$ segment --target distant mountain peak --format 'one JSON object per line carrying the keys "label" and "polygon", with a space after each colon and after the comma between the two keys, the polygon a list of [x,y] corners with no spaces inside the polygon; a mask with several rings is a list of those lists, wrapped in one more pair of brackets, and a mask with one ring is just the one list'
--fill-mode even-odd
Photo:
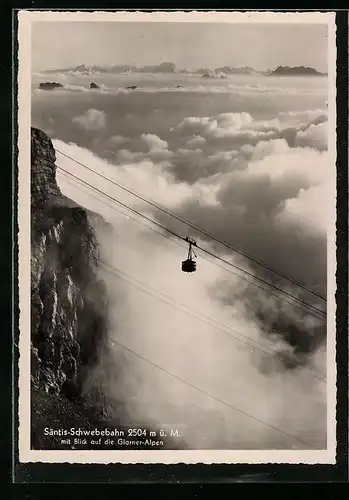
{"label": "distant mountain peak", "polygon": [[297,66],[293,67],[285,66],[279,66],[274,70],[269,72],[269,75],[283,75],[287,76],[298,75],[307,75],[312,76],[310,75],[319,76],[324,75],[324,73],[321,73],[314,69],[315,68],[304,66]]}

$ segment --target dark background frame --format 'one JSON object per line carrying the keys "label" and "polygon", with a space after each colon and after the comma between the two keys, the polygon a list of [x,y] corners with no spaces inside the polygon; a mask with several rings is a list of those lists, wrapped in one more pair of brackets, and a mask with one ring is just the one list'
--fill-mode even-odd
{"label": "dark background frame", "polygon": [[[250,10],[303,11],[315,9],[248,9],[236,6],[210,6],[203,3],[192,8],[164,5],[154,6],[150,9],[140,6],[119,8],[101,2],[89,9],[84,2],[59,2],[59,9],[56,2],[41,2],[31,1],[17,6],[10,2],[2,9],[0,34],[2,51],[0,81],[0,107],[2,115],[0,137],[2,156],[1,202],[6,202],[1,212],[3,214],[1,272],[3,286],[1,290],[1,306],[11,312],[13,324],[7,325],[0,337],[4,344],[0,366],[1,398],[0,424],[1,434],[0,447],[12,456],[12,464],[2,461],[7,470],[6,477],[17,483],[81,483],[146,483],[195,483],[282,482],[348,482],[348,258],[348,11],[342,10],[336,12],[337,36],[337,251],[337,369],[337,465],[271,464],[206,465],[202,464],[192,465],[149,465],[137,464],[133,465],[47,464],[22,464],[18,463],[17,440],[17,377],[18,351],[17,347],[18,333],[17,260],[18,253],[17,242],[17,132],[16,100],[17,88],[17,29],[16,10],[106,10]],[[50,498],[59,498],[60,488],[50,492]],[[8,320],[9,315],[5,314],[4,320]],[[13,359],[9,355],[9,349],[13,354]],[[9,333],[11,328],[13,339]]]}

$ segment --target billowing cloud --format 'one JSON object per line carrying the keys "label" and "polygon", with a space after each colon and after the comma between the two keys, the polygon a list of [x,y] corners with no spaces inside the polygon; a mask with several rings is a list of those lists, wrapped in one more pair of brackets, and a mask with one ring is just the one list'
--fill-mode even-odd
{"label": "billowing cloud", "polygon": [[154,148],[161,149],[166,149],[168,146],[167,142],[160,139],[157,135],[153,134],[141,134],[141,139],[150,149]]}
{"label": "billowing cloud", "polygon": [[[269,120],[256,120],[248,113],[224,113],[211,117],[187,117],[172,129],[173,138],[180,145],[175,154],[172,162],[174,175],[179,179],[194,182],[201,178],[216,174],[218,170],[214,171],[210,166],[212,155],[217,153],[238,151],[239,155],[234,154],[235,163],[230,163],[230,169],[243,168],[247,161],[258,159],[262,155],[267,156],[275,152],[275,147],[282,148],[286,151],[291,147],[310,147],[324,152],[327,148],[327,117],[322,110],[311,110],[307,111],[289,113],[283,112],[276,118]],[[202,153],[203,159],[198,161],[200,149]],[[187,160],[183,157],[187,150]],[[195,157],[196,167],[192,164]],[[223,167],[222,172],[227,171]],[[309,121],[301,121],[305,119]]]}
{"label": "billowing cloud", "polygon": [[206,142],[205,138],[199,135],[193,135],[192,137],[188,139],[187,144],[189,146],[193,147],[197,147],[202,146]]}
{"label": "billowing cloud", "polygon": [[96,109],[91,108],[83,114],[79,116],[74,117],[72,120],[75,125],[88,131],[94,131],[105,128],[106,124],[106,116],[104,112]]}
{"label": "billowing cloud", "polygon": [[280,112],[278,115],[280,122],[285,122],[289,124],[297,125],[305,125],[311,123],[319,121],[317,120],[326,121],[327,119],[327,114],[325,110],[321,109],[309,109],[307,110],[303,110]]}
{"label": "billowing cloud", "polygon": [[[321,109],[301,112],[282,113],[276,118],[266,122],[255,120],[248,114],[226,113],[212,117],[192,117],[185,119],[172,130],[184,143],[194,137],[203,137],[202,148],[178,148],[169,164],[171,171],[176,178],[189,183],[200,183],[205,179],[217,188],[210,204],[194,196],[176,209],[184,219],[193,221],[200,227],[248,255],[257,256],[259,261],[302,283],[308,288],[325,296],[327,287],[326,270],[326,236],[332,201],[330,183],[333,173],[327,152],[327,117]],[[256,320],[272,335],[278,334],[287,341],[295,358],[302,352],[314,351],[325,338],[326,328],[317,323],[311,328],[307,328],[303,313],[289,306],[285,312],[281,300],[269,300],[251,285],[241,291],[240,298],[253,309]],[[240,258],[238,262],[246,269],[283,288],[288,286],[288,291],[322,309],[324,304],[302,290],[289,284],[281,277],[254,263]],[[239,294],[234,286],[228,288],[226,300],[232,305]],[[218,243],[215,247],[216,252],[227,251]],[[280,319],[270,320],[276,310]],[[212,154],[216,140],[217,149],[224,149]],[[206,245],[213,242],[208,238]]]}
{"label": "billowing cloud", "polygon": [[[287,219],[287,208],[299,198],[303,199],[308,189],[325,184],[331,173],[328,169],[328,157],[326,152],[321,153],[312,149],[290,148],[285,141],[280,140],[257,146],[255,155],[244,168],[231,170],[222,177],[217,195],[217,208],[207,207],[199,200],[193,199],[180,208],[182,214],[189,219],[195,219],[200,225],[229,243],[252,255],[259,255],[261,261],[292,276],[302,282],[308,282],[319,291],[325,294],[326,282],[326,263],[325,241],[318,231],[306,240],[301,236],[305,224],[301,216],[296,222],[293,214],[292,222]],[[313,197],[313,203],[329,210],[330,198]],[[304,269],[299,261],[307,253]]]}
{"label": "billowing cloud", "polygon": [[109,138],[109,143],[114,146],[118,147],[128,142],[129,140],[128,138],[121,135],[115,135]]}
{"label": "billowing cloud", "polygon": [[176,179],[192,184],[210,177],[227,172],[233,168],[239,168],[237,163],[238,151],[222,151],[211,154],[207,154],[199,148],[194,149],[180,148],[170,158],[166,168]]}
{"label": "billowing cloud", "polygon": [[[327,153],[308,148],[290,148],[284,140],[279,139],[257,145],[247,165],[239,170],[234,170],[222,176],[216,195],[216,204],[207,205],[199,199],[191,199],[180,206],[179,214],[186,219],[193,221],[200,227],[248,255],[257,256],[259,261],[289,276],[325,297],[327,288],[326,268],[327,264],[326,236],[333,198],[329,181],[335,172],[330,167]],[[283,338],[292,349],[287,358],[301,362],[325,340],[326,327],[320,320],[310,328],[302,312],[290,305],[285,309],[281,299],[270,298],[251,284],[246,286],[232,284],[226,288],[224,301],[232,306],[240,299],[261,325],[262,330],[276,338]],[[253,262],[241,258],[236,261],[242,267],[321,309],[325,304],[302,290]],[[214,251],[221,252],[230,260],[233,254],[217,243]],[[212,244],[212,240],[206,239],[205,246]],[[222,300],[222,289],[219,283],[220,296]]]}
{"label": "billowing cloud", "polygon": [[[116,147],[116,157],[119,164],[138,165],[141,173],[148,162],[173,181],[191,185],[190,195],[176,204],[177,213],[249,255],[258,255],[260,261],[270,267],[280,270],[319,293],[326,295],[326,217],[322,216],[329,210],[331,200],[327,184],[332,173],[328,166],[327,143],[327,118],[321,110],[280,113],[276,118],[269,120],[256,120],[248,113],[224,113],[210,117],[191,117],[184,119],[170,131],[169,141],[165,141],[155,134],[142,134],[133,140],[133,151]],[[241,298],[246,303],[251,302],[257,321],[262,322],[267,310],[280,310],[280,303],[257,299],[252,287],[242,293]],[[245,267],[280,286],[285,286],[285,281],[254,263],[242,262]],[[155,215],[167,226],[173,224],[173,229],[178,230],[178,225],[156,211]],[[286,316],[299,323],[297,315],[287,309]],[[316,339],[324,338],[324,330],[319,329]],[[298,324],[297,331],[304,336],[308,335]],[[223,248],[216,244],[216,251],[221,252]],[[283,332],[284,338],[288,338],[289,333]]]}
{"label": "billowing cloud", "polygon": [[304,130],[300,130],[297,134],[296,139],[296,144],[302,147],[306,147],[315,148],[320,151],[324,151],[327,149],[328,131],[327,122],[323,122],[318,124],[311,124],[308,128]]}
{"label": "billowing cloud", "polygon": [[117,159],[122,163],[132,163],[137,161],[142,161],[145,157],[146,156],[141,153],[136,153],[132,152],[127,149],[119,149],[117,152]]}
{"label": "billowing cloud", "polygon": [[307,234],[316,233],[323,233],[325,236],[330,223],[329,210],[332,195],[331,190],[327,184],[327,183],[317,185],[313,185],[307,189],[301,188],[297,197],[287,199],[284,204],[284,210],[278,216],[281,225],[284,223],[286,218],[294,224],[301,222],[302,226],[306,229]]}
{"label": "billowing cloud", "polygon": [[[290,122],[287,114],[275,119],[263,121],[254,119],[249,113],[224,113],[211,117],[188,117],[172,128],[166,141],[154,134],[142,134],[131,141],[132,150],[124,148],[125,144],[120,139],[116,140],[122,148],[118,149],[118,144],[114,145],[114,157],[119,163],[125,161],[142,161],[148,158],[156,163],[167,162],[167,168],[175,178],[192,184],[206,178],[231,171],[245,169],[248,163],[276,153],[285,152],[289,153],[290,147],[303,146],[317,147],[318,151],[325,151],[327,147],[326,124],[321,113],[317,110],[316,113],[306,112],[291,115]],[[304,115],[312,121],[305,123],[299,121]],[[111,137],[109,145],[113,142]]]}

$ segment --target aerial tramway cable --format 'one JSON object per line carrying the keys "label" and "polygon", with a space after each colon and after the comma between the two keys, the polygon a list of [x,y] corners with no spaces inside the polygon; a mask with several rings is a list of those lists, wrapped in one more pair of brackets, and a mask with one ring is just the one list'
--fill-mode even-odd
{"label": "aerial tramway cable", "polygon": [[[167,235],[145,224],[140,220],[133,217],[117,208],[114,204],[112,205],[103,200],[99,197],[95,196],[89,192],[82,190],[82,192],[95,199],[101,203],[111,208],[122,215],[126,218],[141,225],[147,229],[164,238],[168,241],[175,244],[181,248],[187,248],[175,239],[170,239]],[[277,294],[270,291],[255,283],[252,284],[261,290],[270,294],[298,309],[304,313],[309,313],[309,311],[300,306],[285,299],[280,298]],[[204,260],[241,279],[245,279],[242,276],[212,260],[204,255],[200,255]],[[95,190],[96,188],[85,181],[74,177],[70,178],[73,174],[62,172],[60,173],[68,179],[69,179],[68,183],[70,184],[69,180],[82,185],[86,185],[91,190]],[[251,306],[245,303],[245,307],[254,311],[255,309]],[[100,192],[99,194],[106,197],[110,196]],[[314,314],[312,315],[322,320],[322,315],[321,317]],[[111,200],[115,203],[120,203],[116,200]],[[245,280],[249,283],[252,283],[248,280]]]}
{"label": "aerial tramway cable", "polygon": [[[210,327],[222,332],[230,337],[248,345],[253,348],[257,349],[266,354],[271,355],[283,362],[286,360],[279,356],[278,357],[278,352],[270,347],[266,346],[242,333],[198,311],[193,310],[193,309],[158,290],[155,289],[115,267],[110,265],[99,259],[100,263],[106,272],[138,288],[142,291],[150,295],[188,315],[202,322],[204,322],[192,314],[179,308],[174,305],[159,298],[145,290],[115,274],[117,272],[122,274],[175,303],[186,308],[204,318],[226,329],[225,331],[213,325],[205,322]],[[302,366],[303,368],[312,373],[320,380],[326,380],[326,375],[323,373],[306,366]],[[137,219],[131,218],[134,221],[153,231],[157,234],[164,237],[170,241],[177,244],[182,248],[186,248],[173,240],[170,240],[167,236],[145,225]],[[129,219],[129,216],[115,207],[94,196],[90,193],[85,192],[85,193],[115,210]],[[252,345],[245,341],[226,331],[226,330],[239,335],[247,340],[252,342],[256,345]],[[291,365],[298,366],[298,364],[289,359],[285,362]],[[84,183],[84,181],[76,181],[74,178],[74,182],[79,182]],[[257,346],[267,349],[267,352]],[[206,258],[210,263],[212,261]],[[63,174],[67,177],[69,175]]]}
{"label": "aerial tramway cable", "polygon": [[[216,330],[221,332],[230,337],[248,346],[258,350],[279,360],[288,364],[296,366],[301,366],[289,359],[287,361],[281,357],[277,351],[249,337],[243,333],[224,324],[198,311],[194,310],[190,307],[178,301],[164,293],[133,277],[121,270],[101,260],[100,262],[105,271],[115,277],[133,286],[162,302],[199,321]],[[326,375],[318,371],[306,366],[301,367],[312,373],[317,379],[325,381],[326,379]],[[132,280],[148,289],[147,290],[128,280]],[[164,297],[167,301],[153,294],[156,293]],[[236,337],[236,334],[240,335],[243,339]],[[184,310],[183,307],[186,307],[189,311]],[[216,324],[216,325],[207,322],[206,320]],[[232,333],[227,332],[228,329]],[[252,344],[246,341],[252,342]],[[260,349],[262,348],[267,350]]]}
{"label": "aerial tramway cable", "polygon": [[296,280],[293,279],[270,267],[244,252],[232,246],[201,228],[181,217],[172,213],[160,205],[159,205],[115,181],[92,169],[83,163],[57,149],[56,151],[71,160],[97,175],[110,182],[120,188],[154,207],[184,224],[199,232],[235,252],[243,256],[247,259],[292,283],[323,300],[328,300],[320,294],[310,289]]}
{"label": "aerial tramway cable", "polygon": [[277,427],[262,420],[220,398],[219,398],[199,387],[193,384],[173,373],[169,371],[126,346],[110,337],[108,337],[111,343],[120,347],[125,351],[130,353],[162,372],[174,379],[217,402],[229,408],[237,413],[239,413],[271,429],[304,445],[309,449],[319,449],[313,446],[309,443]]}
{"label": "aerial tramway cable", "polygon": [[[260,419],[222,399],[217,397],[212,394],[169,371],[116,340],[109,336],[107,337],[113,345],[121,348],[125,351],[128,352],[144,362],[150,365],[174,379],[202,394],[214,400],[236,412],[269,428],[304,445],[309,449],[318,449],[305,441],[279,428]],[[148,220],[153,224],[157,225],[174,236],[184,241],[187,239],[181,237],[174,232],[166,228],[140,213],[106,194],[73,174],[60,167],[60,169],[79,181],[87,185],[101,194],[111,199],[125,208]],[[235,267],[233,264],[221,259],[224,262]],[[208,324],[210,326],[216,329],[218,328]],[[115,270],[112,266],[107,266]],[[124,279],[122,277],[118,276],[120,279]],[[205,251],[204,249],[200,248],[200,250]],[[145,225],[149,229],[153,229]],[[159,297],[155,297],[160,301]],[[216,257],[213,253],[212,256]],[[309,370],[312,371],[316,373],[314,370]],[[298,298],[294,297],[292,298],[296,299]]]}
{"label": "aerial tramway cable", "polygon": [[[195,247],[202,251],[220,261],[246,274],[286,296],[287,296],[310,309],[315,313],[319,313],[321,315],[326,316],[326,312],[321,310],[283,290],[251,273],[228,261],[197,245]],[[136,214],[162,229],[172,235],[181,240],[186,241],[187,239],[180,236],[176,233],[143,214],[131,207],[125,204],[101,190],[68,171],[62,167],[57,167],[70,176],[85,184],[97,192]],[[243,276],[233,273],[240,278],[253,285],[259,288],[296,307],[298,306],[290,302],[269,290],[262,288],[256,283],[247,279]],[[300,308],[304,312],[311,314],[311,312]],[[229,272],[228,269],[224,268]]]}

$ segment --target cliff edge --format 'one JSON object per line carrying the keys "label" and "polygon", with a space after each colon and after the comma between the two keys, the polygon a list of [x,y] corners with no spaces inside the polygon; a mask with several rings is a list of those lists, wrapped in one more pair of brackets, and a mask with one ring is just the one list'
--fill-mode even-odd
{"label": "cliff edge", "polygon": [[107,297],[104,283],[97,278],[98,258],[98,246],[94,230],[87,211],[62,194],[56,182],[56,155],[51,141],[47,135],[40,130],[32,127],[31,132],[31,379],[33,403],[32,408],[35,413],[35,401],[40,400],[40,407],[48,400],[50,405],[56,398],[63,398],[65,406],[69,402],[80,405],[89,400],[94,407],[103,412],[101,403],[103,396],[102,382],[96,375],[96,368],[102,359],[108,357],[107,331]]}

